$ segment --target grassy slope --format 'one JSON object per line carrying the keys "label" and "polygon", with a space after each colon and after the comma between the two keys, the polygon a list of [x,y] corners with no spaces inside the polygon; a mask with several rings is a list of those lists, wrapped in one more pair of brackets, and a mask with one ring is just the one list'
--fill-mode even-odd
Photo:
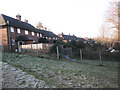
{"label": "grassy slope", "polygon": [[[16,67],[21,69],[26,72],[33,75],[38,79],[42,79],[43,80],[51,87],[53,86],[62,88],[65,87],[83,87],[87,88],[94,87],[103,88],[107,88],[114,87],[112,88],[118,87],[118,68],[116,68],[118,65],[118,63],[114,62],[105,62],[106,67],[103,67],[95,66],[100,63],[97,61],[83,61],[78,63],[76,62],[62,61],[52,60],[36,57],[26,55],[14,54],[8,53],[4,53],[3,56],[3,61],[8,63]],[[111,66],[112,67],[107,67],[107,66]]]}

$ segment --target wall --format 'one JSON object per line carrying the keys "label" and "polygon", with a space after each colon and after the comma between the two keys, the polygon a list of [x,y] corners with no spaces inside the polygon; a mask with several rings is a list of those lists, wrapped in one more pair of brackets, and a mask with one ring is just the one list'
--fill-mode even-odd
{"label": "wall", "polygon": [[3,46],[3,51],[9,51],[8,42],[8,36],[7,31],[7,27],[3,27],[1,28],[0,29],[1,36],[2,44],[1,42],[0,46]]}

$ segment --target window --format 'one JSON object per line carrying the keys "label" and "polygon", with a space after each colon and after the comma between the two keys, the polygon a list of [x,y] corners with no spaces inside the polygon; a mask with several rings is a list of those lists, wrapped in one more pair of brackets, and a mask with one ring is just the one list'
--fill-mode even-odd
{"label": "window", "polygon": [[38,38],[39,37],[39,33],[37,33]]}
{"label": "window", "polygon": [[18,27],[17,29],[17,33],[20,33],[20,29]]}
{"label": "window", "polygon": [[35,43],[35,41],[32,42]]}
{"label": "window", "polygon": [[10,27],[11,32],[14,32],[14,27]]}
{"label": "window", "polygon": [[28,31],[26,30],[25,29],[25,34],[28,35]]}
{"label": "window", "polygon": [[42,37],[42,34],[40,34],[40,37]]}
{"label": "window", "polygon": [[32,32],[32,36],[36,35],[34,34],[36,33]]}

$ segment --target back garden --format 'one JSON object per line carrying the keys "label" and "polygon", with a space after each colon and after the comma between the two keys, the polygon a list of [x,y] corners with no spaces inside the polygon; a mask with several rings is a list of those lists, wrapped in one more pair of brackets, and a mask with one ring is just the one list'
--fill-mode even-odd
{"label": "back garden", "polygon": [[48,59],[44,57],[32,56],[23,54],[7,53],[3,53],[2,56],[2,61],[5,62],[6,62],[10,65],[20,69],[24,72],[26,72],[31,75],[35,76],[35,78],[42,80],[44,80],[47,85],[52,88],[56,87],[59,88],[118,88],[118,70],[119,70],[118,66],[118,62],[107,61],[91,60],[84,60],[70,61],[66,59],[60,60],[58,60],[54,58],[50,58]]}

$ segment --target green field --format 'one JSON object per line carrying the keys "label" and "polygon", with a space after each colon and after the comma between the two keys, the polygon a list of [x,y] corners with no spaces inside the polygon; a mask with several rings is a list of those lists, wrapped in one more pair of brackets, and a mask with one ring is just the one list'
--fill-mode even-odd
{"label": "green field", "polygon": [[[20,54],[7,53],[3,53],[3,57],[2,58],[3,62],[6,62],[11,65],[20,69],[29,74],[33,75],[38,79],[44,80],[49,87],[66,88],[118,88],[118,63],[116,62],[109,62],[105,61],[101,62],[94,60],[90,60],[76,61],[76,62],[64,60],[64,61],[53,60],[42,58],[40,58],[36,56],[32,56]],[[102,63],[102,67],[101,65]]]}

